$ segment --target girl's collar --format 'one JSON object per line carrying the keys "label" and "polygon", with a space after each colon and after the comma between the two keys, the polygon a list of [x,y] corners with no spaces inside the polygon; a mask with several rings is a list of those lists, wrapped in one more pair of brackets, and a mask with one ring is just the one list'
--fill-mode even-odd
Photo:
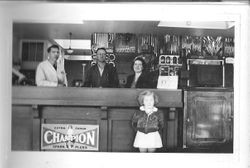
{"label": "girl's collar", "polygon": [[[141,111],[145,111],[145,107],[144,106],[140,106],[140,109]],[[157,112],[159,110],[157,109],[159,108],[153,107],[153,112]]]}

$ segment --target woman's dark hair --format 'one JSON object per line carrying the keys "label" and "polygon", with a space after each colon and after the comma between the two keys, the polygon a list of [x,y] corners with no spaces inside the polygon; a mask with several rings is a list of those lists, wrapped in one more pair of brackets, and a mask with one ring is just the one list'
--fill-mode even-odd
{"label": "woman's dark hair", "polygon": [[60,50],[58,45],[54,45],[56,44],[52,45],[47,49],[48,54],[50,52],[52,48],[58,48],[56,49]]}
{"label": "woman's dark hair", "polygon": [[131,64],[131,69],[134,71],[133,67],[135,63],[135,61],[139,60],[140,61],[142,62],[142,67],[143,67],[142,71],[145,71],[146,69],[146,63],[142,57],[136,57],[133,61],[132,66]]}
{"label": "woman's dark hair", "polygon": [[99,50],[104,50],[105,52],[106,53],[107,53],[106,49],[103,47],[99,48],[96,50],[96,54]]}

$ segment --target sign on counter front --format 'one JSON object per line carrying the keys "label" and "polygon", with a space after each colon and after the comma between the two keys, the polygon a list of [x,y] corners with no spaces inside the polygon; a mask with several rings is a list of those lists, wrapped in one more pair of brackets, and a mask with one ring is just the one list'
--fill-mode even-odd
{"label": "sign on counter front", "polygon": [[97,125],[81,125],[59,124],[42,124],[41,133],[41,149],[44,150],[68,150],[83,151],[87,150],[96,151],[98,150],[99,142],[99,126]]}

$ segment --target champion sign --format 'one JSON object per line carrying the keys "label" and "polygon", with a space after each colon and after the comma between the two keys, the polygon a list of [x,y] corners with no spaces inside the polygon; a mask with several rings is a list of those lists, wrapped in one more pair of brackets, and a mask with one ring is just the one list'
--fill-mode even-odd
{"label": "champion sign", "polygon": [[77,150],[81,151],[86,150],[98,150],[99,142],[99,126],[97,125],[79,125],[59,124],[42,124],[42,130],[41,149],[44,150]]}

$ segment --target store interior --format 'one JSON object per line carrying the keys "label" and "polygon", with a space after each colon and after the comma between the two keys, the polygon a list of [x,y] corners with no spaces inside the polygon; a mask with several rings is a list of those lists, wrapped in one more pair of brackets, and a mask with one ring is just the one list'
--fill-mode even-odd
{"label": "store interior", "polygon": [[[109,55],[114,56],[111,61],[116,68],[119,76],[120,86],[123,87],[126,83],[126,77],[132,73],[131,64],[134,58],[141,55],[147,62],[149,71],[158,75],[161,74],[159,59],[161,55],[177,55],[180,59],[181,66],[176,74],[182,76],[179,80],[179,88],[184,88],[188,86],[187,78],[191,75],[187,75],[187,58],[216,59],[224,60],[228,57],[233,58],[234,54],[233,50],[234,46],[234,26],[232,22],[214,21],[198,22],[184,21],[172,22],[150,21],[131,21],[117,20],[109,21],[93,20],[91,21],[86,21],[66,23],[22,23],[18,22],[13,24],[13,65],[19,67],[20,71],[26,75],[30,82],[23,85],[35,85],[35,73],[36,67],[42,60],[46,59],[46,48],[52,44],[58,44],[61,48],[61,54],[64,58],[64,65],[68,81],[68,86],[73,87],[82,86],[84,82],[84,76],[93,61],[93,46],[96,47],[106,47]],[[225,76],[226,80],[225,82],[227,87],[233,87],[233,67],[231,63],[225,63],[226,71]],[[190,45],[196,38],[198,41],[198,51],[190,51]],[[211,47],[218,50],[217,54],[205,52],[206,48],[209,48],[209,42]],[[99,44],[96,46],[97,42],[97,37],[102,38],[103,44],[99,39]],[[71,53],[67,52],[70,47],[74,51]],[[108,38],[107,44],[104,42],[106,37]]]}

